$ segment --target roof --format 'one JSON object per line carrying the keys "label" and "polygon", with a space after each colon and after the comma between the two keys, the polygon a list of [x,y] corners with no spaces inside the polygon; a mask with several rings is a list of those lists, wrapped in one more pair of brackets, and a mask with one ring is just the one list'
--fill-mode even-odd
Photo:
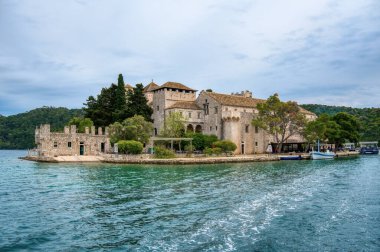
{"label": "roof", "polygon": [[184,109],[201,110],[201,108],[197,105],[195,101],[179,101],[175,103],[167,108],[168,109],[172,109],[177,108]]}
{"label": "roof", "polygon": [[[205,92],[206,94],[215,99],[215,100],[223,105],[240,107],[244,107],[255,108],[257,104],[267,101],[263,99],[258,99],[249,97],[245,97],[240,95],[233,95],[221,94],[213,92]],[[302,113],[316,116],[315,114],[299,106],[300,110]]]}
{"label": "roof", "polygon": [[148,92],[152,91],[158,87],[160,86],[158,85],[152,81],[152,82],[148,84],[148,85],[144,87],[143,92]]}
{"label": "roof", "polygon": [[153,90],[157,90],[165,88],[170,88],[184,90],[193,91],[197,91],[195,90],[190,88],[180,83],[174,82],[166,82],[166,83],[153,89]]}
{"label": "roof", "polygon": [[261,99],[257,99],[249,97],[246,97],[238,95],[233,95],[221,94],[213,92],[204,92],[208,95],[223,105],[231,106],[244,107],[248,107],[252,108],[257,106],[258,103],[265,102],[265,100]]}
{"label": "roof", "polygon": [[133,86],[129,85],[131,84],[126,84],[125,87],[126,90],[133,90]]}
{"label": "roof", "polygon": [[303,108],[299,106],[301,112],[305,114],[316,116],[316,114]]}

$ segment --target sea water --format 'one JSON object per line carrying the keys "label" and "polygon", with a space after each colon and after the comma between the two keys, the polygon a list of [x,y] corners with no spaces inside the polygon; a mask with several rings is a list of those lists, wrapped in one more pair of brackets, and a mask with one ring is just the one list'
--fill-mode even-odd
{"label": "sea water", "polygon": [[364,156],[334,160],[304,161],[287,161],[256,163],[201,165],[180,165],[176,166],[158,165],[70,164],[37,163],[17,159],[25,155],[26,151],[0,151],[0,251],[201,251],[380,251],[380,156]]}

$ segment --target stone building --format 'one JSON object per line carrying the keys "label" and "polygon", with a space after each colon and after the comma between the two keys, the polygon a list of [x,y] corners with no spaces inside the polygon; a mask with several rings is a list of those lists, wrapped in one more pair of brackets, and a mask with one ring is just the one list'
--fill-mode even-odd
{"label": "stone building", "polygon": [[[165,118],[172,112],[180,112],[186,120],[186,131],[201,132],[205,134],[214,134],[220,139],[225,139],[233,141],[237,146],[236,154],[244,154],[265,153],[269,144],[276,145],[272,137],[263,130],[251,125],[251,121],[256,116],[258,112],[256,108],[257,104],[266,100],[251,97],[253,92],[246,91],[229,95],[212,92],[202,91],[196,98],[196,90],[190,88],[180,83],[172,82],[168,82],[151,90],[153,91],[151,107],[152,106],[154,112],[152,116],[154,123],[154,131],[153,136],[159,134],[161,129],[165,126]],[[285,150],[289,151],[299,149],[304,141],[300,135],[296,135],[289,139],[284,146]],[[307,119],[312,121],[316,118],[315,114],[301,108]]]}
{"label": "stone building", "polygon": [[85,133],[77,133],[76,125],[66,126],[64,128],[64,132],[50,132],[50,124],[45,124],[35,129],[35,141],[37,148],[38,156],[47,157],[62,156],[91,155],[100,155],[111,151],[111,147],[108,135],[108,128],[106,127],[104,133],[101,127],[99,127],[97,133],[95,130],[95,126],[91,127],[91,133],[88,127],[85,128]]}
{"label": "stone building", "polygon": [[[158,135],[165,126],[165,119],[170,113],[177,112],[181,113],[186,120],[186,131],[191,132],[200,132],[204,134],[214,134],[220,139],[232,140],[237,146],[236,154],[244,154],[265,153],[269,144],[276,147],[273,137],[257,127],[252,126],[251,122],[257,114],[257,104],[265,101],[265,100],[254,98],[249,90],[229,95],[205,91],[201,91],[197,98],[196,91],[180,83],[174,82],[167,82],[160,86],[152,81],[144,89],[144,94],[147,99],[148,105],[152,106],[153,112],[152,116],[154,127],[153,137]],[[65,127],[63,133],[54,132],[50,132],[50,125],[46,124],[36,128],[35,135],[35,139],[39,156],[92,155],[101,155],[102,153],[111,152],[111,147],[107,127],[103,135],[102,127],[95,133],[95,127],[85,129],[85,133],[78,133],[75,125]],[[289,139],[285,145],[284,150],[289,151],[299,149],[304,141],[301,136],[297,135]],[[312,121],[316,118],[315,114],[301,108],[307,119]],[[126,90],[132,90],[131,85],[126,85]]]}

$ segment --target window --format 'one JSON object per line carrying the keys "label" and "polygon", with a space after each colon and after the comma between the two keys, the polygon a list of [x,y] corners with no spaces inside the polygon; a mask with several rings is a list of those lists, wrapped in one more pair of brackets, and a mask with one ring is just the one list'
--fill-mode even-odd
{"label": "window", "polygon": [[159,111],[159,106],[157,106],[157,111]]}
{"label": "window", "polygon": [[181,116],[183,115],[182,111],[179,112]]}
{"label": "window", "polygon": [[228,107],[227,108],[226,106],[225,111],[228,111]]}
{"label": "window", "polygon": [[214,114],[217,114],[218,112],[218,107],[215,107],[214,110]]}
{"label": "window", "polygon": [[215,128],[216,132],[218,129],[218,127],[216,125]]}
{"label": "window", "polygon": [[71,142],[68,142],[68,148],[71,148]]}
{"label": "window", "polygon": [[192,113],[190,111],[188,114],[189,119],[190,118],[192,117]]}
{"label": "window", "polygon": [[212,126],[210,126],[210,131],[212,131]]}
{"label": "window", "polygon": [[249,133],[249,125],[245,125],[245,133]]}
{"label": "window", "polygon": [[257,147],[258,146],[258,142],[255,142],[255,146]]}
{"label": "window", "polygon": [[258,126],[255,126],[255,133],[259,133],[259,129]]}
{"label": "window", "polygon": [[198,112],[198,119],[202,118],[201,117],[201,112]]}
{"label": "window", "polygon": [[208,115],[209,113],[209,108],[208,104],[204,104],[203,107],[204,105],[204,111],[205,115]]}
{"label": "window", "polygon": [[57,142],[54,142],[54,148],[57,148],[58,144]]}
{"label": "window", "polygon": [[156,137],[158,133],[157,128],[154,128],[154,134]]}

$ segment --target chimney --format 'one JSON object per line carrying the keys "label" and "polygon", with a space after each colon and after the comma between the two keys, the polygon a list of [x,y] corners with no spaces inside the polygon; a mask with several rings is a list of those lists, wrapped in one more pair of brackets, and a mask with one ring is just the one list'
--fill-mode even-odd
{"label": "chimney", "polygon": [[252,98],[252,92],[247,90],[243,92],[243,96],[246,98]]}

